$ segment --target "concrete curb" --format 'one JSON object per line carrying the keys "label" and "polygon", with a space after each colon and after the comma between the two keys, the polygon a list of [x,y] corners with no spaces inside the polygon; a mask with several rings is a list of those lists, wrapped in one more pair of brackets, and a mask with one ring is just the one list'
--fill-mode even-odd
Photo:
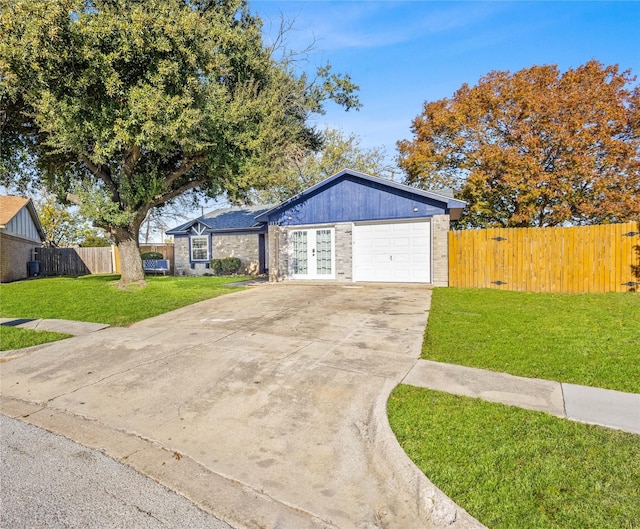
{"label": "concrete curb", "polygon": [[64,436],[88,448],[97,450],[147,476],[194,503],[204,510],[237,529],[280,529],[284,528],[309,529],[338,529],[336,526],[294,506],[288,505],[243,483],[212,471],[191,457],[179,453],[132,433],[110,428],[97,421],[44,405],[0,396],[0,412],[7,416]]}
{"label": "concrete curb", "polygon": [[419,360],[402,382],[406,384],[464,396],[472,397],[538,411],[543,411],[562,418],[640,434],[640,394],[635,394],[545,380],[520,377],[481,369],[424,360]]}
{"label": "concrete curb", "polygon": [[415,506],[420,520],[425,523],[425,528],[482,529],[486,527],[470,515],[434,485],[406,454],[398,442],[390,426],[387,415],[387,404],[390,394],[396,386],[395,381],[388,380],[373,407],[371,412],[369,433],[373,444],[380,454],[380,461],[384,464],[389,475],[398,488],[405,488],[414,491]]}

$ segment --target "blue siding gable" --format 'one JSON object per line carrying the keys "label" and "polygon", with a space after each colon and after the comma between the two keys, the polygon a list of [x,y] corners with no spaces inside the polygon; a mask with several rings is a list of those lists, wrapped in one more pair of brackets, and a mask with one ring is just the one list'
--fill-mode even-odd
{"label": "blue siding gable", "polygon": [[464,203],[442,196],[431,196],[427,193],[380,179],[347,171],[343,171],[295,197],[272,210],[258,217],[258,220],[285,225],[300,225],[345,222],[422,218],[448,213],[451,202],[456,206],[462,207]]}

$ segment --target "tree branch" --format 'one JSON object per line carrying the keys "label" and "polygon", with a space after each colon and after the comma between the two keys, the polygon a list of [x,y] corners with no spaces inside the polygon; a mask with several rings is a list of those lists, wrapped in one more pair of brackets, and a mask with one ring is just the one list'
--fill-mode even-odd
{"label": "tree branch", "polygon": [[169,189],[174,182],[186,173],[197,164],[203,162],[207,160],[207,155],[199,155],[189,160],[184,159],[177,170],[170,174],[166,182],[166,188]]}
{"label": "tree branch", "polygon": [[201,179],[199,180],[191,181],[184,184],[175,189],[161,195],[156,195],[150,205],[150,208],[156,207],[189,190],[197,187],[206,183],[206,179]]}
{"label": "tree branch", "polygon": [[136,162],[140,159],[141,155],[141,147],[135,143],[132,149],[126,158],[124,163],[123,170],[126,175],[130,177],[133,172],[133,168]]}
{"label": "tree branch", "polygon": [[102,180],[108,187],[112,193],[113,197],[117,203],[120,201],[120,197],[117,186],[108,173],[102,170],[101,166],[94,164],[85,154],[80,154],[80,159],[84,162],[87,167],[94,175]]}

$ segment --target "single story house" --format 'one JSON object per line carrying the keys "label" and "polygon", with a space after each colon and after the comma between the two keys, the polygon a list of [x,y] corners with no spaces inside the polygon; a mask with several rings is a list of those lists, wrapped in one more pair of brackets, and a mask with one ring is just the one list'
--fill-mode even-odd
{"label": "single story house", "polygon": [[445,194],[417,189],[388,180],[349,170],[343,170],[280,204],[273,206],[238,207],[217,210],[168,231],[174,237],[176,266],[189,274],[201,274],[207,271],[210,259],[234,256],[239,257],[248,273],[268,273],[271,281],[310,279],[349,282],[412,282],[444,286],[448,285],[448,235],[450,220],[459,218],[465,203]]}
{"label": "single story house", "polygon": [[[0,283],[4,283],[24,279],[39,272],[34,268],[34,250],[42,246],[43,242],[46,238],[33,203],[29,198],[14,196],[0,196]],[[28,269],[31,263],[32,268]]]}
{"label": "single story house", "polygon": [[174,237],[175,274],[202,275],[210,272],[210,260],[215,258],[238,257],[242,261],[243,272],[252,275],[267,273],[267,225],[256,221],[255,217],[275,207],[274,206],[252,206],[232,207],[215,210],[198,218],[185,223],[166,232]]}

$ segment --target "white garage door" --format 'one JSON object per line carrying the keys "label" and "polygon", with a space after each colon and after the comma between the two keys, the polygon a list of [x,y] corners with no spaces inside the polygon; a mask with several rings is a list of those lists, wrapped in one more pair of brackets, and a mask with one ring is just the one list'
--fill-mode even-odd
{"label": "white garage door", "polygon": [[355,225],[353,233],[353,253],[354,281],[393,282],[408,282],[427,283],[431,282],[431,247],[430,222],[411,222],[409,223],[395,223]]}

